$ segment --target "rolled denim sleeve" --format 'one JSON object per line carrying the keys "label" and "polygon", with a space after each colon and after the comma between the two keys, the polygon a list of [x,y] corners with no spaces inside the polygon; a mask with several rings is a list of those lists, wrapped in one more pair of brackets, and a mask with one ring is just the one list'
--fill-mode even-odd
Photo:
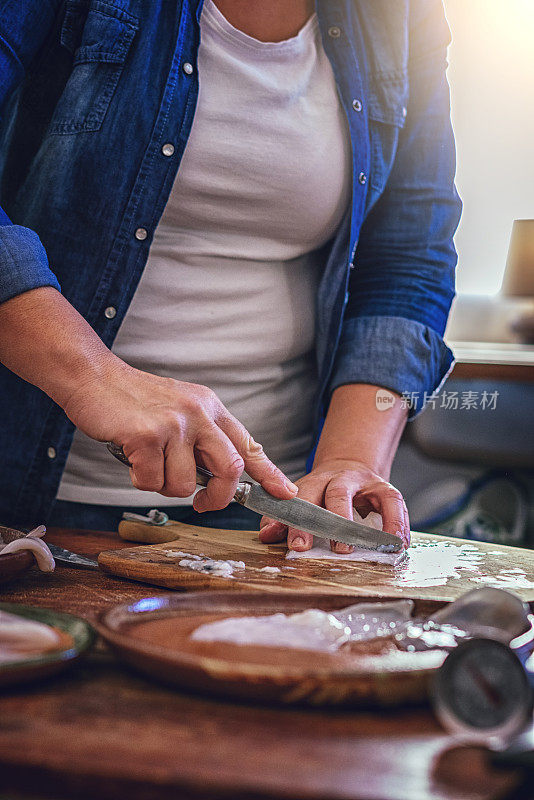
{"label": "rolled denim sleeve", "polygon": [[454,361],[452,353],[438,333],[428,326],[416,321],[394,316],[363,316],[346,320],[338,349],[330,386],[330,393],[343,384],[362,383],[376,385],[411,397],[409,418],[414,418],[423,407],[424,400],[439,388],[453,366]]}
{"label": "rolled denim sleeve", "polygon": [[60,286],[55,275],[50,269],[45,249],[38,236],[34,231],[25,227],[9,224],[0,226],[0,304],[28,290],[50,285],[60,291]]}
{"label": "rolled denim sleeve", "polygon": [[461,203],[454,186],[455,148],[450,116],[449,89],[446,78],[446,52],[450,37],[440,0],[413,0],[410,4],[409,60],[408,69],[410,92],[405,125],[400,132],[397,152],[383,192],[363,223],[350,278],[348,301],[330,387],[332,390],[343,383],[362,382],[379,385],[401,393],[417,393],[422,400],[437,389],[450,369],[454,358],[442,339],[455,288],[455,268],[457,259],[453,238],[460,217]]}

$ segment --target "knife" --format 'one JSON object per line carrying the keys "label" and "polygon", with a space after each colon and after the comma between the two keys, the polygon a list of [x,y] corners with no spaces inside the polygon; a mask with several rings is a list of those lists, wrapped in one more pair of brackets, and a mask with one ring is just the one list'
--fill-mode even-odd
{"label": "knife", "polygon": [[[402,551],[404,546],[400,537],[376,529],[359,522],[349,520],[343,517],[297,497],[289,500],[283,500],[272,496],[256,483],[248,481],[239,482],[233,499],[243,506],[261,515],[265,515],[275,520],[324,539],[333,540],[372,551],[394,553]],[[108,442],[106,446],[112,455],[127,466],[132,466],[121,447]],[[197,466],[196,473],[196,484],[205,487],[213,474],[204,468]]]}
{"label": "knife", "polygon": [[97,561],[78,554],[77,554],[53,544],[47,543],[47,545],[53,556],[56,562],[72,567],[77,567],[98,570],[99,568]]}

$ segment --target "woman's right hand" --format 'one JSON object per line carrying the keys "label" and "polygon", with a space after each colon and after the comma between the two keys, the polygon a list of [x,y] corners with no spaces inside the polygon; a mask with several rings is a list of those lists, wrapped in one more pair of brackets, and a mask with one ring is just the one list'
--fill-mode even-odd
{"label": "woman's right hand", "polygon": [[233,498],[239,478],[244,470],[271,494],[282,499],[292,497],[299,491],[268,458],[242,424],[230,414],[213,391],[204,386],[157,376],[132,368],[110,353],[103,375],[79,383],[63,405],[66,414],[78,428],[92,438],[103,442],[110,441],[121,446],[132,465],[130,472],[133,485],[139,489],[158,492],[170,497],[187,497],[196,490],[196,463],[203,465],[214,474],[207,487],[197,493],[194,499],[194,507],[199,512],[224,508]]}
{"label": "woman's right hand", "polygon": [[90,325],[55,288],[46,286],[27,291],[0,304],[0,362],[24,379],[43,390],[60,406],[75,425],[90,437],[103,442],[110,441],[122,447],[133,466],[131,472],[132,482],[137,488],[175,497],[188,497],[196,488],[196,463],[206,467],[214,474],[207,487],[195,495],[194,506],[199,512],[224,508],[233,498],[243,468],[272,495],[283,499],[293,497],[298,490],[265,455],[261,447],[207,387],[155,376],[133,368],[111,353]]}

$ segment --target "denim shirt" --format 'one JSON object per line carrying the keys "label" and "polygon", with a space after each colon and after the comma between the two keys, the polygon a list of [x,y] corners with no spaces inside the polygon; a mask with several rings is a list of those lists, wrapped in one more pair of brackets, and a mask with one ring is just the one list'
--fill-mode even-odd
{"label": "denim shirt", "polygon": [[[153,235],[171,190],[192,125],[199,86],[197,62],[201,0],[26,0],[23,4],[0,0],[0,275],[0,303],[35,287],[52,286],[61,290],[108,346],[112,345],[144,269]],[[455,158],[445,68],[450,35],[440,0],[317,0],[317,11],[324,48],[332,66],[352,141],[352,203],[335,236],[324,248],[324,270],[316,301],[316,345],[319,380],[316,414],[318,431],[333,389],[342,384],[364,382],[403,392],[433,393],[449,370],[453,356],[441,340],[454,291],[455,250],[451,241],[459,219],[460,202],[454,188]],[[0,520],[7,524],[28,524],[45,520],[52,506],[71,442],[74,428],[60,408],[39,390],[0,366]]]}

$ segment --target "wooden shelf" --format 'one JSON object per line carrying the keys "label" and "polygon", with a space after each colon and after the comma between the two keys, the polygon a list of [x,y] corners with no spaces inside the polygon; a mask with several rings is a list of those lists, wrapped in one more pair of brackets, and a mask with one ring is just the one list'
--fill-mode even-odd
{"label": "wooden shelf", "polygon": [[449,341],[448,344],[455,356],[456,362],[450,377],[471,379],[483,378],[516,382],[534,382],[534,345],[514,343],[457,341]]}

